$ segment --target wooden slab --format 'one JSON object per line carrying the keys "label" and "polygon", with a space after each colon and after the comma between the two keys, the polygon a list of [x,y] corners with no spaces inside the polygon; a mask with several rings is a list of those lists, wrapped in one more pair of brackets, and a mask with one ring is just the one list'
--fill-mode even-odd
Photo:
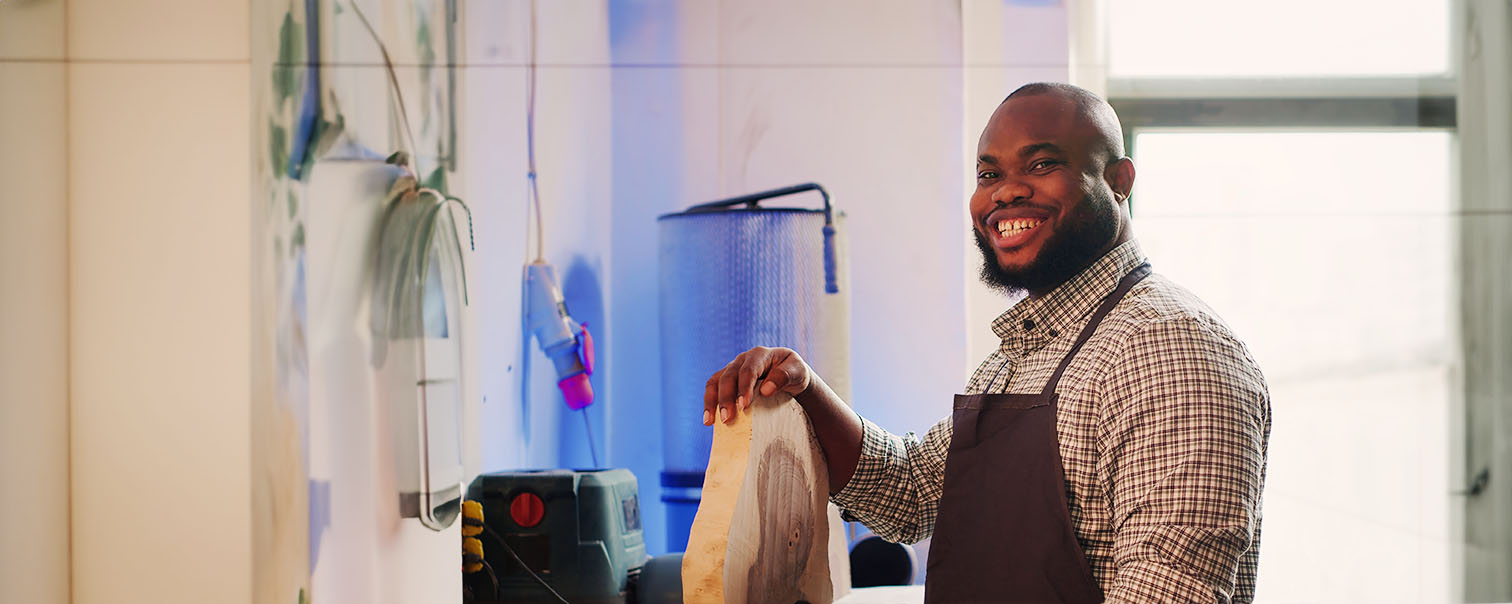
{"label": "wooden slab", "polygon": [[729,425],[716,422],[701,500],[682,563],[684,603],[735,604],[829,604],[850,590],[848,558],[837,509],[828,504],[828,477],[823,455],[809,428],[806,414],[792,397],[759,397]]}

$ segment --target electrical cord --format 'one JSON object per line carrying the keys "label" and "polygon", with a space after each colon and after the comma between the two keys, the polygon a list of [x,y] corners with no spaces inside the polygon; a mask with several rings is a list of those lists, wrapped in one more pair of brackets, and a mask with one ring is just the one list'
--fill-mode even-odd
{"label": "electrical cord", "polygon": [[[537,0],[530,0],[529,33],[530,41],[527,72],[527,100],[526,115],[527,137],[527,159],[528,163],[527,180],[530,198],[526,207],[526,257],[530,254],[530,220],[533,208],[536,247],[534,262],[544,262],[543,214],[541,209],[535,148],[535,111],[537,90],[538,47]],[[597,469],[599,462],[586,406],[582,411],[592,465]],[[529,365],[525,364],[522,382],[522,400],[528,400]],[[529,352],[527,342],[526,352],[527,364]]]}
{"label": "electrical cord", "polygon": [[[530,46],[528,66],[527,93],[527,152],[528,166],[527,179],[534,211],[536,231],[536,248],[535,261],[544,263],[544,253],[543,220],[540,201],[535,154],[535,113],[538,40],[537,29],[536,0],[531,0],[529,25],[530,37]],[[529,221],[530,207],[528,203],[527,210],[526,256],[529,256]]]}
{"label": "electrical cord", "polygon": [[[415,182],[414,195],[429,195],[438,200],[436,206],[438,211],[446,211],[448,205],[454,203],[460,206],[466,215],[470,251],[476,251],[473,221],[469,206],[461,199],[424,186],[419,164],[418,146],[410,122],[399,81],[393,63],[385,45],[355,0],[348,0],[349,4],[380,51],[393,95],[398,107],[399,118],[404,134],[401,144],[405,148],[391,157],[391,162],[405,170]],[[462,265],[462,289],[464,305],[468,304],[465,259],[458,249],[458,260]]]}
{"label": "electrical cord", "polygon": [[349,0],[349,4],[353,9],[379,49],[384,62],[385,67],[398,107],[400,120],[407,140],[406,149],[407,155],[406,164],[419,183],[421,177],[418,162],[418,147],[409,120],[400,85],[392,61],[384,43],[354,0]]}
{"label": "electrical cord", "polygon": [[[418,147],[408,115],[401,88],[393,63],[385,45],[355,0],[349,0],[349,4],[380,51],[393,95],[398,106],[398,116],[404,132],[403,153],[396,161],[415,180],[416,186],[415,195],[431,195],[438,199],[438,207],[444,210],[448,204],[454,203],[462,207],[467,219],[470,251],[476,249],[473,223],[470,209],[463,199],[426,187],[422,186],[423,178],[420,170]],[[464,302],[467,297],[464,272]]]}
{"label": "electrical cord", "polygon": [[[538,52],[537,2],[530,0],[530,47],[527,88],[527,136],[528,180],[531,196],[531,204],[527,206],[527,256],[529,247],[529,214],[533,206],[536,230],[536,261],[544,262],[543,216],[541,210],[535,155],[535,112]],[[409,120],[400,85],[388,51],[374,28],[354,0],[348,0],[350,5],[380,50],[398,108],[407,143],[402,163],[417,183],[421,182],[416,141]],[[467,217],[470,249],[475,249],[471,211],[463,200],[420,186],[415,193],[433,195],[441,200],[439,205],[443,208],[453,201],[462,207]],[[498,540],[521,567],[560,601],[567,604],[566,600],[525,564],[518,555],[501,537],[485,526],[484,528]],[[584,419],[593,465],[598,466],[598,458],[586,409],[584,409]],[[480,560],[488,570],[497,593],[498,583],[492,568]],[[524,379],[528,385],[528,374]]]}
{"label": "electrical cord", "polygon": [[463,553],[463,559],[464,565],[469,564],[477,564],[481,566],[481,570],[485,571],[491,582],[492,592],[492,599],[496,600],[499,598],[500,584],[496,572],[488,562],[481,556],[469,553]]}
{"label": "electrical cord", "polygon": [[593,434],[589,420],[588,408],[584,407],[581,411],[584,421],[586,435],[591,459],[594,469],[600,468],[596,451],[596,447],[594,443]]}
{"label": "electrical cord", "polygon": [[[536,261],[544,261],[543,222],[540,204],[535,158],[534,115],[536,93],[537,39],[536,1],[532,0],[530,7],[530,36],[531,40],[527,90],[527,134],[528,178],[536,221]],[[402,162],[418,184],[421,180],[416,142],[395,70],[388,51],[369,21],[354,0],[348,0],[350,5],[380,50],[398,108],[407,144]],[[562,604],[571,604],[524,562],[505,539],[485,524],[483,528],[500,543],[520,567]],[[474,248],[472,219],[470,210],[462,200],[428,188],[417,187],[416,194],[432,194],[441,200],[440,207],[454,201],[462,206],[467,215],[470,248]],[[498,578],[492,566],[480,557],[476,560],[488,571],[496,597],[499,589]],[[590,452],[597,466],[596,452]]]}
{"label": "electrical cord", "polygon": [[495,599],[499,599],[500,585],[496,572],[491,565],[485,560],[480,560],[490,579],[494,597]]}
{"label": "electrical cord", "polygon": [[486,532],[500,543],[520,567],[526,571],[533,579],[554,596],[556,600],[564,604],[570,604],[570,602],[554,589],[541,577],[523,561],[523,560],[513,549],[503,537],[496,532],[485,523],[483,527]]}

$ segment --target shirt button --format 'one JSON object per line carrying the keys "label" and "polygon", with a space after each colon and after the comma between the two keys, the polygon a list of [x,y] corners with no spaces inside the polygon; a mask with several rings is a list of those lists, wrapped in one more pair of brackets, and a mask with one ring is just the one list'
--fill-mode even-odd
{"label": "shirt button", "polygon": [[1053,337],[1057,337],[1059,334],[1057,330],[1052,329],[1048,331],[1048,335],[1053,338]]}
{"label": "shirt button", "polygon": [[1032,330],[1035,326],[1034,320],[1029,319],[1025,319],[1023,322],[1023,328],[1027,330]]}

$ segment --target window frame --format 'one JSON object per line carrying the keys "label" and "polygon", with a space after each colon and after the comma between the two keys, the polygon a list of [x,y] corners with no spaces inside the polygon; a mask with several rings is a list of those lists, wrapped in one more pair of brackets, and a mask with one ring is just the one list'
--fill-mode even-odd
{"label": "window frame", "polygon": [[[1119,116],[1126,156],[1137,156],[1137,133],[1147,129],[1265,129],[1286,130],[1439,129],[1458,131],[1457,99],[1454,78],[1446,76],[1415,78],[1360,78],[1279,80],[1275,79],[1109,79],[1107,99]],[[1132,215],[1137,194],[1129,200]]]}

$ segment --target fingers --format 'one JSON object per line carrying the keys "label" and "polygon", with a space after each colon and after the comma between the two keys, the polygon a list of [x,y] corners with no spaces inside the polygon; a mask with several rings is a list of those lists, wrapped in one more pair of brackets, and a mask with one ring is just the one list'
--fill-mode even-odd
{"label": "fingers", "polygon": [[796,352],[785,348],[756,347],[742,353],[723,368],[710,377],[705,386],[703,425],[712,425],[714,421],[729,423],[733,421],[739,409],[749,408],[756,395],[769,396],[780,391],[796,396],[805,390],[809,384],[810,368]]}
{"label": "fingers", "polygon": [[758,376],[765,371],[763,350],[759,346],[740,354],[722,370],[718,383],[717,408],[716,413],[720,422],[729,423],[735,418],[739,403],[745,399],[745,393],[749,390],[748,384],[754,380],[753,374]]}
{"label": "fingers", "polygon": [[740,368],[745,362],[748,353],[742,353],[725,366],[710,377],[705,386],[703,424],[711,426],[717,417],[720,421],[728,423],[734,416],[734,398],[735,380]]}
{"label": "fingers", "polygon": [[715,407],[717,402],[718,382],[723,370],[714,373],[706,383],[704,398],[703,424],[707,426],[712,426],[715,415]]}
{"label": "fingers", "polygon": [[763,347],[756,347],[744,354],[746,358],[737,371],[736,402],[737,407],[741,409],[747,408],[751,405],[757,385],[767,373],[774,355],[773,350]]}

